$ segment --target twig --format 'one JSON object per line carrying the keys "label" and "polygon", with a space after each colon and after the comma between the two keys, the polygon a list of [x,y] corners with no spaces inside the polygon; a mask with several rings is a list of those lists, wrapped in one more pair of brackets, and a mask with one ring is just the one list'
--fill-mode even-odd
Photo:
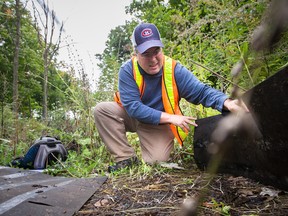
{"label": "twig", "polygon": [[77,176],[73,175],[66,167],[62,162],[63,161],[60,161],[53,153],[51,154],[57,161],[58,162],[59,162],[64,169],[65,167],[65,169],[72,177],[77,178]]}
{"label": "twig", "polygon": [[[130,213],[150,210],[159,209],[171,209],[180,210],[180,208],[176,207],[164,206],[166,207],[157,207],[141,208],[129,209],[120,211],[118,212],[125,213]],[[99,212],[98,210],[83,210],[85,211],[80,211],[77,213],[84,214],[91,214]],[[105,213],[110,215],[110,212],[107,212]],[[116,212],[113,212],[113,216],[115,213]]]}
{"label": "twig", "polygon": [[239,86],[235,83],[229,80],[216,72],[214,72],[214,71],[199,63],[192,60],[190,60],[191,62],[203,68],[212,73],[218,77],[230,83],[230,84],[234,84],[233,85],[238,87],[239,88],[244,91],[248,91],[247,90]]}
{"label": "twig", "polygon": [[121,211],[120,212],[124,213],[129,212],[127,213],[132,212],[136,212],[149,210],[158,209],[171,209],[180,210],[180,208],[178,207],[165,206],[163,207],[155,207],[143,208],[129,209]]}
{"label": "twig", "polygon": [[202,176],[200,175],[192,182],[194,183],[190,186],[190,190],[191,189],[198,183],[200,178],[202,178]]}
{"label": "twig", "polygon": [[164,199],[169,193],[168,191],[160,200],[159,202],[161,203]]}
{"label": "twig", "polygon": [[99,211],[91,210],[84,210],[82,211],[78,211],[79,214],[84,214],[82,215],[88,214],[92,214],[96,212],[97,212]]}
{"label": "twig", "polygon": [[219,190],[223,195],[224,193],[222,189],[222,185],[221,182],[219,182],[220,186],[219,185],[219,189],[215,187],[214,188],[211,184],[210,187],[215,190]]}

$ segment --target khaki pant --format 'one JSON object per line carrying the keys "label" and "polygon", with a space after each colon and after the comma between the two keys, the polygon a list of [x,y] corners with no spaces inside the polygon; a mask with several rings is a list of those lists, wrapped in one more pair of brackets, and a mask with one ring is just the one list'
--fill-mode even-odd
{"label": "khaki pant", "polygon": [[168,124],[158,125],[144,124],[130,117],[129,116],[126,111],[115,102],[102,102],[97,104],[94,110],[95,123],[101,138],[109,151],[115,159],[116,163],[129,158],[135,156],[135,151],[128,142],[126,135],[126,132],[136,132],[139,138],[142,156],[143,160],[148,163],[167,161],[174,146],[174,137]]}

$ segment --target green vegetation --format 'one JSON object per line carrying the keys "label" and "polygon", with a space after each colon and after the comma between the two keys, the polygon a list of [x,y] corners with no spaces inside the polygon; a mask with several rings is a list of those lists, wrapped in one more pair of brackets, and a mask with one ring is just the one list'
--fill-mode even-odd
{"label": "green vegetation", "polygon": [[[43,37],[38,37],[39,30],[32,15],[21,4],[21,30],[18,77],[18,119],[13,112],[13,61],[15,46],[16,28],[15,2],[11,0],[5,0],[0,3],[0,148],[0,165],[5,165],[15,157],[25,154],[31,144],[38,138],[43,135],[57,136],[69,150],[68,160],[49,168],[48,172],[55,175],[65,175],[79,177],[94,175],[103,175],[112,159],[105,149],[95,128],[92,111],[95,104],[101,101],[112,100],[113,93],[117,88],[118,71],[121,64],[130,58],[132,51],[130,36],[134,27],[139,20],[155,23],[158,27],[165,45],[164,53],[178,60],[195,74],[202,81],[230,95],[233,87],[233,83],[237,84],[242,93],[264,80],[288,63],[287,51],[288,47],[287,33],[283,35],[281,40],[274,45],[271,50],[257,53],[250,48],[252,35],[256,27],[260,25],[264,12],[271,1],[242,0],[236,1],[220,0],[173,0],[165,1],[161,0],[143,1],[134,0],[127,8],[126,12],[135,17],[124,25],[111,30],[103,53],[94,55],[100,62],[99,66],[102,72],[97,84],[96,92],[91,91],[84,70],[75,76],[76,69],[68,67],[62,62],[58,62],[56,52],[49,65],[48,72],[48,122],[42,118],[43,104],[43,81],[44,63],[43,56],[44,48],[41,44]],[[193,162],[193,129],[182,150],[176,145],[172,160],[186,165]],[[200,105],[192,105],[183,100],[182,106],[183,112],[188,115],[200,118],[217,114],[217,111],[205,108]],[[232,80],[231,71],[238,61],[244,61],[244,66],[239,78]],[[151,173],[151,167],[145,165],[128,172],[147,174]],[[140,154],[137,137],[133,134],[128,134],[128,138]],[[230,210],[223,204],[219,205],[224,216]],[[157,166],[152,169],[158,172]]]}

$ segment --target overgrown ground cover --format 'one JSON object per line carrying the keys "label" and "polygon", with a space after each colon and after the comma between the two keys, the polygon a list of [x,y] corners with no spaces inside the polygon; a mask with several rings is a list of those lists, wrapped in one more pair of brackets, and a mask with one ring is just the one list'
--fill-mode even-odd
{"label": "overgrown ground cover", "polygon": [[[216,174],[213,179],[206,173],[199,170],[193,165],[188,168],[183,170],[177,169],[165,169],[158,166],[147,168],[151,171],[144,173],[143,167],[120,173],[117,175],[110,175],[106,182],[74,216],[95,215],[185,215],[251,215],[288,215],[288,192],[283,191],[268,185],[264,185],[241,176],[234,176],[227,174]],[[197,208],[196,214],[191,210]],[[199,197],[202,197],[199,201]]]}
{"label": "overgrown ground cover", "polygon": [[[48,167],[47,172],[52,175],[73,177],[78,178],[87,178],[106,175],[108,179],[100,188],[85,204],[74,216],[88,215],[193,215],[188,213],[185,206],[187,205],[189,209],[197,207],[198,211],[198,215],[263,215],[288,215],[288,192],[239,176],[234,176],[227,174],[217,174],[213,177],[198,169],[193,159],[193,151],[192,146],[186,145],[182,150],[176,147],[168,164],[175,168],[168,168],[158,165],[150,165],[142,164],[130,170],[124,170],[120,172],[112,174],[107,173],[107,166],[113,162],[113,161],[102,143],[95,138],[93,142],[89,137],[77,140],[63,137],[63,142],[69,153],[68,159],[64,162],[60,162]],[[4,165],[13,158],[13,151],[8,141],[3,140],[0,148],[1,154],[1,165]],[[140,151],[137,144],[138,142],[137,137],[133,134],[128,134],[129,139],[135,148],[138,155],[140,158]],[[30,143],[28,142],[18,146],[17,155],[24,154]],[[178,163],[179,167],[175,167],[174,163]],[[199,196],[203,199],[198,200]]]}

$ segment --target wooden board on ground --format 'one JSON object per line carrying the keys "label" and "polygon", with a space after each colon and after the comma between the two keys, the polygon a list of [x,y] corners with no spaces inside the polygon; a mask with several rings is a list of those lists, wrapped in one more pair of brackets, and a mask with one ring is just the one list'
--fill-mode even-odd
{"label": "wooden board on ground", "polygon": [[21,215],[63,215],[68,216],[72,215],[80,209],[85,203],[100,187],[107,179],[106,176],[90,178],[77,178],[55,177],[35,171],[6,167],[0,167],[0,215],[18,216]]}
{"label": "wooden board on ground", "polygon": [[[250,111],[250,121],[241,121],[247,128],[240,127],[235,130],[231,130],[233,124],[229,126],[231,131],[228,137],[227,133],[221,145],[225,145],[228,149],[224,155],[221,155],[221,161],[218,171],[232,174],[245,176],[266,184],[272,185],[283,189],[288,190],[288,103],[288,67],[286,67],[258,85],[246,92],[242,97]],[[221,130],[220,122],[224,120],[231,119],[232,115],[228,114],[227,116],[219,115],[197,120],[198,127],[194,130],[194,155],[196,163],[201,169],[207,168],[209,163],[211,164],[212,159],[218,156],[208,151],[214,141],[212,135],[216,129]],[[258,132],[253,134],[251,128],[256,127]],[[223,134],[218,134],[218,137],[214,136],[219,140]]]}

